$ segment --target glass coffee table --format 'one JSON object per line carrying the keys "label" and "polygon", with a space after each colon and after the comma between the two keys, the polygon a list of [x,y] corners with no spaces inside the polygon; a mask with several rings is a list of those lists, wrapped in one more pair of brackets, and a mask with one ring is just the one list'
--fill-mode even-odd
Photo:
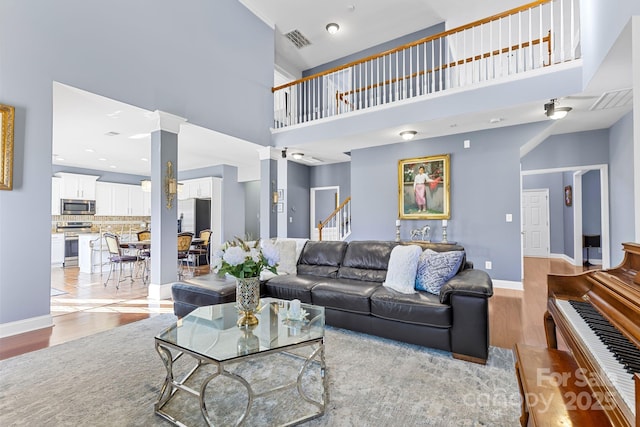
{"label": "glass coffee table", "polygon": [[[242,413],[232,421],[238,426],[257,416],[271,420],[272,412],[282,411],[289,419],[266,422],[284,425],[293,425],[324,415],[328,398],[324,351],[324,307],[301,303],[301,316],[292,319],[289,310],[290,301],[263,297],[256,315],[260,322],[254,328],[241,328],[237,326],[238,312],[235,303],[231,303],[200,307],[179,320],[155,337],[155,347],[166,369],[166,376],[154,409],[157,414],[177,425],[184,425],[193,414],[193,410],[186,411],[183,403],[172,408],[172,401],[178,396],[183,399],[196,397],[202,418],[198,417],[200,424],[203,420],[210,426],[215,424],[212,415],[219,419],[231,408]],[[262,405],[269,414],[257,413],[261,408],[254,408],[254,402],[275,399]],[[229,385],[236,391],[228,391]],[[283,402],[277,401],[278,394]]]}

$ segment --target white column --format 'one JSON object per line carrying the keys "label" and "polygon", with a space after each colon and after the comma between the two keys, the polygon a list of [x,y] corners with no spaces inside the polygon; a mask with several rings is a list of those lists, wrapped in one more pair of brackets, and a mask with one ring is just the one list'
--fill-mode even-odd
{"label": "white column", "polygon": [[151,132],[151,239],[151,275],[148,295],[150,299],[157,300],[166,299],[171,296],[171,284],[176,281],[178,268],[177,259],[177,192],[173,194],[174,184],[177,191],[178,153],[177,144],[181,124],[186,122],[186,119],[160,111],[156,111],[155,124]]}

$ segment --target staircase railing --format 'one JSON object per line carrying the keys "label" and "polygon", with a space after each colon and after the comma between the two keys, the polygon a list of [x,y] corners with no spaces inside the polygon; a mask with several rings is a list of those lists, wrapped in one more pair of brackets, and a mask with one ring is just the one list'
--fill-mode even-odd
{"label": "staircase railing", "polygon": [[351,234],[351,197],[347,197],[324,221],[319,222],[318,227],[318,237],[319,241],[325,240],[342,241]]}
{"label": "staircase railing", "polygon": [[514,75],[580,58],[579,39],[578,0],[537,0],[529,4],[431,36],[273,88],[274,98],[274,125],[276,129],[370,108]]}

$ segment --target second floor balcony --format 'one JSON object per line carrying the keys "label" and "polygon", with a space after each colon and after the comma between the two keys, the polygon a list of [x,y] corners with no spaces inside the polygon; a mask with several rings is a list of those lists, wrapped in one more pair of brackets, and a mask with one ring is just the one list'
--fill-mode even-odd
{"label": "second floor balcony", "polygon": [[436,96],[493,83],[508,81],[516,76],[524,77],[542,69],[555,70],[558,66],[580,58],[579,0],[539,0],[517,8],[355,61],[274,88],[274,131],[295,128],[311,123],[320,123],[328,119],[406,102],[430,99]]}

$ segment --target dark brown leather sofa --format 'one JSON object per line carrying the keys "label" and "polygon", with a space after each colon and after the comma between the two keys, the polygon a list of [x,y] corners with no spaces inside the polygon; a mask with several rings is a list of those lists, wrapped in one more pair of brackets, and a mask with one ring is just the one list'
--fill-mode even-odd
{"label": "dark brown leather sofa", "polygon": [[[297,264],[297,275],[285,275],[273,277],[262,284],[264,295],[289,300],[298,299],[302,302],[325,306],[326,324],[338,327],[452,352],[454,357],[479,363],[485,363],[488,356],[489,340],[488,301],[493,292],[491,279],[486,272],[473,269],[470,262],[464,260],[458,273],[444,285],[439,295],[418,291],[414,294],[403,294],[383,286],[392,249],[402,243],[385,241],[323,242],[309,242],[305,244]],[[215,304],[232,300],[232,289],[224,289],[224,297],[214,290],[207,290],[177,282],[172,288],[174,299],[174,311],[179,317],[199,305]],[[464,250],[462,246],[425,243],[419,245],[439,252],[451,250]]]}

